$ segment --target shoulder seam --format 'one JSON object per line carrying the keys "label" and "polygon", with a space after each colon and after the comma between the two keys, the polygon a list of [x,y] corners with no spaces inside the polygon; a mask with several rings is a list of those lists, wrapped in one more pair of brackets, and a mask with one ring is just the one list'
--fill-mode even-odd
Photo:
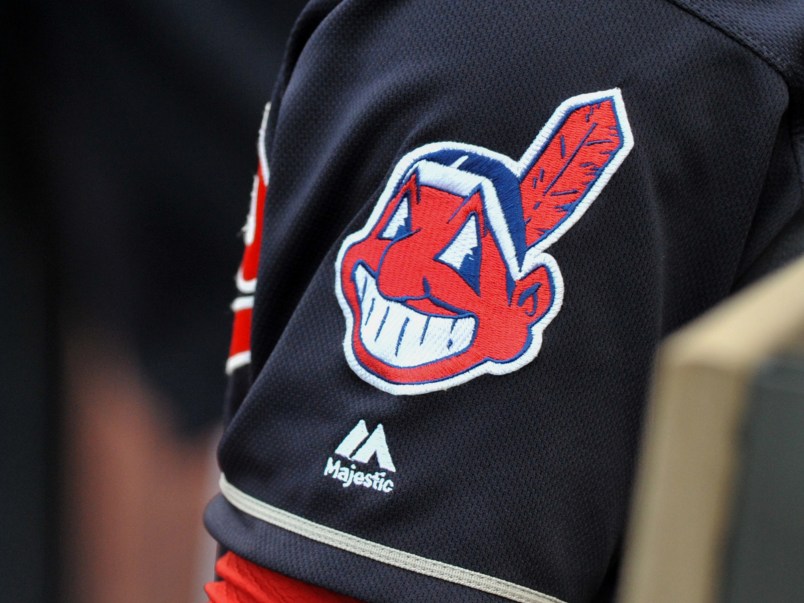
{"label": "shoulder seam", "polygon": [[789,64],[765,44],[757,40],[753,36],[738,25],[732,24],[728,26],[721,23],[714,14],[701,6],[693,6],[686,0],[666,0],[732,39],[752,52],[773,69],[778,72],[789,86],[796,77],[792,72]]}

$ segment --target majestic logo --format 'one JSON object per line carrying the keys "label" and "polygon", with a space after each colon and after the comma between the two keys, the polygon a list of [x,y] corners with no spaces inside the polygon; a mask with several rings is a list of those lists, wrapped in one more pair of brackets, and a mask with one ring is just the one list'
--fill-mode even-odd
{"label": "majestic logo", "polygon": [[397,472],[388,449],[383,424],[379,424],[370,435],[365,420],[360,420],[334,451],[336,455],[359,464],[367,464],[374,456],[380,468],[384,470],[371,473],[359,470],[355,464],[347,464],[338,459],[328,458],[324,472],[324,476],[329,476],[336,480],[341,481],[344,488],[354,485],[372,489],[386,493],[393,492],[394,484],[391,479],[386,478],[387,472]]}
{"label": "majestic logo", "polygon": [[485,373],[503,374],[515,371],[535,358],[541,346],[543,331],[561,309],[564,282],[557,264],[545,251],[582,216],[629,153],[633,142],[620,90],[611,90],[573,97],[561,104],[519,161],[481,147],[454,142],[428,143],[400,159],[365,226],[345,239],[336,262],[336,293],[346,320],[345,355],[355,373],[369,383],[392,394],[419,394],[458,385]]}

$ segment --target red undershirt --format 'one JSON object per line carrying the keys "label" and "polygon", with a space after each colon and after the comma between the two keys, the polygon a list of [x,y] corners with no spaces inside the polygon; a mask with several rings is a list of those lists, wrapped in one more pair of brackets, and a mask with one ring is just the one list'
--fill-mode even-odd
{"label": "red undershirt", "polygon": [[220,580],[206,584],[205,591],[212,603],[360,603],[358,600],[326,590],[320,587],[308,584],[256,565],[228,551],[217,561],[215,569]]}

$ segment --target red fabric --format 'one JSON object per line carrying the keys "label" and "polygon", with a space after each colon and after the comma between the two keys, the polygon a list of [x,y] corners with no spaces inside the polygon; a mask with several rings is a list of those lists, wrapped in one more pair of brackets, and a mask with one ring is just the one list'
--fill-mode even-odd
{"label": "red fabric", "polygon": [[537,160],[521,182],[520,187],[526,234],[526,246],[530,247],[555,228],[573,212],[566,209],[580,201],[597,182],[602,171],[624,143],[613,99],[607,99],[595,104],[584,104],[566,115],[560,127],[552,136]]}
{"label": "red fabric", "polygon": [[221,580],[207,584],[205,588],[206,593],[212,603],[361,603],[355,599],[331,592],[320,587],[305,583],[256,565],[230,552],[222,556],[216,564],[216,572]]}
{"label": "red fabric", "polygon": [[251,308],[246,308],[235,311],[233,325],[231,342],[230,344],[229,357],[233,357],[237,354],[250,351],[250,339],[253,309]]}
{"label": "red fabric", "polygon": [[250,208],[250,213],[249,220],[253,220],[254,235],[250,243],[247,239],[241,266],[242,276],[245,280],[249,281],[257,279],[258,274],[259,256],[261,246],[265,200],[268,186],[266,176],[263,172],[262,165],[258,166],[258,176],[256,196],[254,200],[255,206]]}

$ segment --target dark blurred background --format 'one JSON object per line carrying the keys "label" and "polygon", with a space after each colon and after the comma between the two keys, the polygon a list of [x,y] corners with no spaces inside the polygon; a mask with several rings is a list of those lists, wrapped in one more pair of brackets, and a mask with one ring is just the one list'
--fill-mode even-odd
{"label": "dark blurred background", "polygon": [[247,212],[252,178],[257,166],[256,138],[263,107],[269,97],[287,37],[303,0],[150,0],[69,2],[8,0],[0,3],[0,329],[2,335],[0,445],[2,471],[0,577],[9,601],[99,603],[204,601],[200,586],[210,576],[214,546],[201,530],[201,509],[215,486],[214,443],[223,391],[234,276],[242,249],[239,233]]}

